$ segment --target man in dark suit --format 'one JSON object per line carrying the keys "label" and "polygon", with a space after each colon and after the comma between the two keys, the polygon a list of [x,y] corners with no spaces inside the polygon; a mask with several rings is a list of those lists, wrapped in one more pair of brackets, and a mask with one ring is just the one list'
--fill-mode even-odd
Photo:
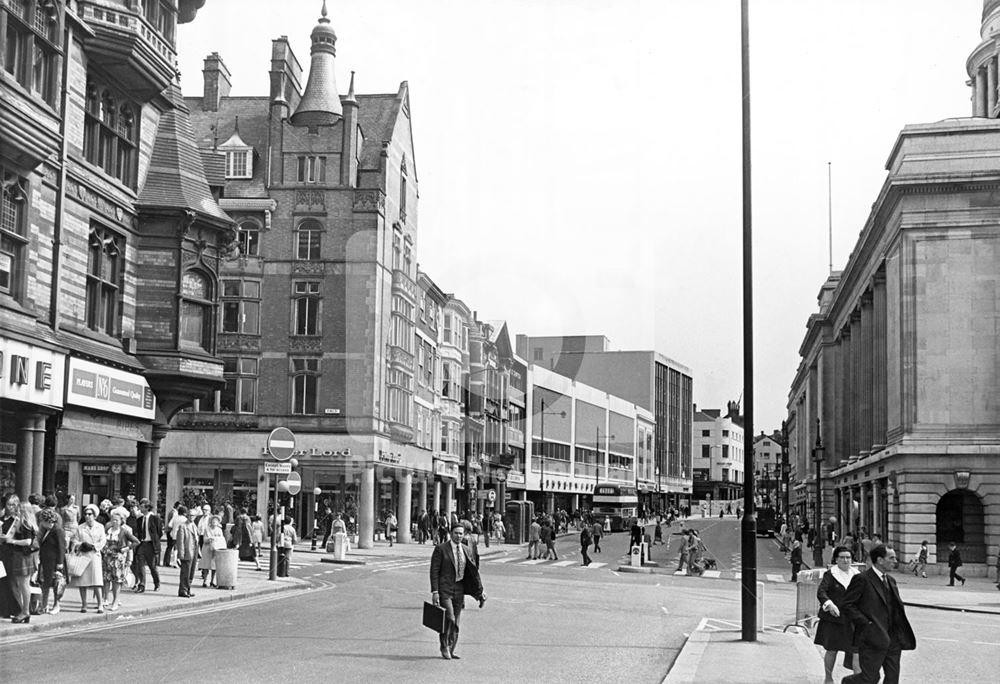
{"label": "man in dark suit", "polygon": [[466,594],[478,596],[481,608],[486,599],[477,567],[469,548],[462,542],[465,530],[461,522],[451,525],[450,540],[436,546],[431,557],[430,578],[433,605],[444,607],[446,613],[445,628],[440,635],[440,646],[442,659],[460,659],[455,650],[458,640],[460,619]]}
{"label": "man in dark suit", "polygon": [[884,684],[899,684],[901,650],[915,650],[916,644],[914,634],[906,616],[896,583],[889,573],[896,563],[895,550],[880,544],[870,550],[871,568],[853,577],[847,590],[842,611],[855,626],[854,643],[858,646],[861,673],[848,676],[842,680],[844,684],[878,684],[880,668],[884,673]]}
{"label": "man in dark suit", "polygon": [[136,592],[145,592],[145,568],[147,564],[154,584],[153,591],[159,590],[160,580],[156,562],[160,549],[160,539],[162,535],[163,527],[158,515],[152,511],[151,502],[144,497],[139,503],[139,513],[135,535],[140,541],[135,553],[137,565],[136,573],[137,583]]}

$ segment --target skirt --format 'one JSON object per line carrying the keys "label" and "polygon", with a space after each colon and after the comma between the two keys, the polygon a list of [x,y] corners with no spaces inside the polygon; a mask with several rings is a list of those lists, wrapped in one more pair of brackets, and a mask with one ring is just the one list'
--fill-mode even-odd
{"label": "skirt", "polygon": [[18,547],[14,547],[9,558],[9,562],[5,562],[5,567],[9,575],[14,576],[30,576],[37,570],[37,553],[23,553]]}
{"label": "skirt", "polygon": [[857,648],[852,644],[853,638],[853,625],[848,622],[839,622],[827,619],[820,619],[816,632],[814,643],[822,646],[828,651],[841,651],[849,653],[857,652]]}
{"label": "skirt", "polygon": [[201,557],[198,563],[198,569],[203,570],[215,570],[215,552],[209,540],[201,547]]}
{"label": "skirt", "polygon": [[103,587],[103,566],[101,554],[96,552],[90,552],[91,562],[82,575],[70,578],[68,586],[80,588],[97,587]]}

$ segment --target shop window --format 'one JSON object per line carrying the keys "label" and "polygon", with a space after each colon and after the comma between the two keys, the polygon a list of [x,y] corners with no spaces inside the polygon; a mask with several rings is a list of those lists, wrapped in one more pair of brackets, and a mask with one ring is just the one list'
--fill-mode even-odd
{"label": "shop window", "polygon": [[255,413],[258,372],[258,360],[253,358],[224,357],[224,369],[225,387],[220,393],[218,410],[223,412],[244,413]]}
{"label": "shop window", "polygon": [[246,256],[260,256],[260,228],[258,222],[251,220],[245,220],[240,223],[237,237],[241,255]]}
{"label": "shop window", "polygon": [[222,280],[222,333],[238,333],[256,335],[260,333],[260,308],[261,286],[260,281]]}
{"label": "shop window", "polygon": [[25,267],[27,237],[26,220],[28,203],[27,180],[1,167],[2,177],[2,199],[0,203],[0,293],[6,294],[20,301],[23,287],[22,281]]}
{"label": "shop window", "polygon": [[319,295],[319,282],[294,282],[293,316],[293,335],[320,335],[320,309],[321,299]]}
{"label": "shop window", "polygon": [[94,78],[88,78],[84,138],[84,154],[87,161],[131,188],[135,188],[137,153],[139,136],[138,116],[139,108]]}
{"label": "shop window", "polygon": [[120,330],[121,289],[124,270],[125,248],[125,238],[102,226],[96,225],[91,228],[89,239],[86,314],[88,328],[112,336],[117,336]]}
{"label": "shop window", "polygon": [[57,61],[60,54],[59,9],[56,3],[49,0],[12,0],[6,3],[6,29],[3,54],[5,71],[30,93],[52,106],[56,104]]}
{"label": "shop window", "polygon": [[291,413],[301,415],[315,414],[318,412],[317,405],[319,374],[319,359],[313,358],[292,358],[291,362],[292,366],[292,402]]}
{"label": "shop window", "polygon": [[298,260],[319,260],[321,257],[321,246],[322,226],[317,222],[312,220],[302,221],[297,230],[297,247],[296,254]]}
{"label": "shop window", "polygon": [[180,334],[181,344],[185,346],[194,346],[206,350],[210,349],[212,332],[211,327],[212,293],[210,279],[204,274],[194,270],[183,273],[181,289]]}

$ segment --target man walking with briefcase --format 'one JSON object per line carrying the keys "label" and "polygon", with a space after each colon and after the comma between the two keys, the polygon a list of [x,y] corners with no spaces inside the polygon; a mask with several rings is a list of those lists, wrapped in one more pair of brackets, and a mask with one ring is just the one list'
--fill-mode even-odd
{"label": "man walking with briefcase", "polygon": [[459,624],[466,594],[478,597],[481,608],[486,599],[477,567],[468,548],[462,541],[465,531],[464,527],[460,522],[451,525],[450,540],[436,546],[432,555],[430,571],[430,579],[433,605],[444,607],[446,616],[444,629],[439,635],[442,659],[460,659],[455,652],[459,634]]}

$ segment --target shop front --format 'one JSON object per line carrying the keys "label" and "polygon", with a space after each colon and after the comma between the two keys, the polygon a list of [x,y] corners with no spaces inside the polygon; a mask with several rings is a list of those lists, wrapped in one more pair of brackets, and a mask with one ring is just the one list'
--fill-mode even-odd
{"label": "shop front", "polygon": [[65,354],[54,348],[45,347],[0,335],[0,494],[16,493],[23,497],[31,493],[43,493],[51,490],[52,460],[45,458],[48,434],[52,421],[62,409],[65,365]]}
{"label": "shop front", "polygon": [[[66,405],[57,430],[55,448],[56,457],[55,490],[77,495],[77,504],[82,505],[119,495],[125,497],[130,495],[140,498],[148,493],[148,484],[155,475],[139,469],[139,450],[153,441],[153,422],[156,402],[152,391],[142,375],[73,357],[67,360],[65,387]],[[157,466],[155,477],[161,486],[166,472]]]}

